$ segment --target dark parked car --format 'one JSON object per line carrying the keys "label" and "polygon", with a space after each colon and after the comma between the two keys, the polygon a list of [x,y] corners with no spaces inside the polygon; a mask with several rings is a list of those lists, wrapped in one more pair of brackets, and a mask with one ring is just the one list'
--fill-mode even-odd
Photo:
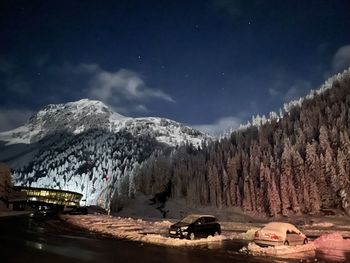
{"label": "dark parked car", "polygon": [[177,223],[170,226],[169,233],[170,237],[179,238],[185,238],[193,240],[196,238],[205,238],[211,235],[213,236],[221,234],[221,229],[220,225],[215,217],[210,215],[189,215]]}

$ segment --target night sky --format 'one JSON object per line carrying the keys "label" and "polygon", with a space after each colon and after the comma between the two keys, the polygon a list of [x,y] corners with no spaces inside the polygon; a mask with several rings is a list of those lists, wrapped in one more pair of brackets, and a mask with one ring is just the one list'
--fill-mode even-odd
{"label": "night sky", "polygon": [[240,0],[165,1],[159,0],[71,1],[30,1],[2,0],[0,4],[0,85],[1,89],[0,104],[0,131],[11,129],[24,123],[33,112],[50,103],[62,103],[87,98],[102,100],[119,113],[129,116],[157,116],[166,117],[214,133],[229,127],[234,128],[250,119],[252,115],[263,114],[278,110],[284,103],[305,95],[313,88],[318,88],[327,77],[350,66],[350,0],[304,0],[286,1]]}

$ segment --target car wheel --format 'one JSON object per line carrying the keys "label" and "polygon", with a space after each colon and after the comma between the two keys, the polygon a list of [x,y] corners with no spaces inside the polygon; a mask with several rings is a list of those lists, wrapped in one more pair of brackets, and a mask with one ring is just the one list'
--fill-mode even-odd
{"label": "car wheel", "polygon": [[285,246],[289,246],[289,242],[286,240],[284,243]]}
{"label": "car wheel", "polygon": [[216,230],[213,236],[217,236],[221,234],[217,231]]}
{"label": "car wheel", "polygon": [[303,244],[308,244],[308,239],[306,237],[303,242]]}
{"label": "car wheel", "polygon": [[195,236],[193,232],[192,231],[189,235],[189,239],[192,240],[196,239],[195,238]]}

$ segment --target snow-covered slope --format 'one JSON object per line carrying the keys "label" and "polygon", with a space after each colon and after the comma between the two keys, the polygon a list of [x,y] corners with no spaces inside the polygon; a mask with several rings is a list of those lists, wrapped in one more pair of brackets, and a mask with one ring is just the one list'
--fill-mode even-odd
{"label": "snow-covered slope", "polygon": [[0,160],[9,163],[14,169],[14,184],[36,187],[43,187],[76,191],[82,193],[88,204],[98,204],[106,207],[112,198],[127,198],[132,196],[136,193],[134,173],[141,163],[149,158],[152,154],[173,148],[174,146],[186,143],[190,143],[199,147],[208,137],[198,131],[169,119],[152,117],[146,118],[134,118],[126,117],[114,112],[107,106],[99,101],[84,99],[79,101],[65,104],[48,105],[31,117],[29,121],[23,126],[7,132],[0,133]]}
{"label": "snow-covered slope", "polygon": [[157,152],[164,149],[164,145],[147,136],[133,136],[129,133],[123,132],[114,133],[98,130],[92,130],[90,131],[76,135],[66,134],[54,135],[52,139],[47,142],[43,142],[43,146],[39,147],[36,153],[29,163],[22,168],[14,170],[13,177],[15,185],[23,185],[27,186],[69,190],[82,193],[87,204],[98,204],[105,207],[114,194],[118,198],[127,198],[135,194],[135,180],[133,176],[141,163],[149,158],[153,152]]}
{"label": "snow-covered slope", "polygon": [[146,118],[132,118],[123,116],[111,110],[110,108],[100,101],[85,99],[79,101],[62,104],[52,104],[45,107],[31,117],[28,123],[20,127],[10,131],[0,133],[0,141],[4,142],[8,145],[22,143],[27,144],[36,142],[48,136],[62,132],[70,134],[79,134],[94,129],[99,129],[114,133],[121,131],[125,131],[137,136],[142,134],[154,137],[160,142],[173,146],[186,142],[200,146],[201,141],[206,137],[198,131],[177,122],[168,119],[152,117]]}

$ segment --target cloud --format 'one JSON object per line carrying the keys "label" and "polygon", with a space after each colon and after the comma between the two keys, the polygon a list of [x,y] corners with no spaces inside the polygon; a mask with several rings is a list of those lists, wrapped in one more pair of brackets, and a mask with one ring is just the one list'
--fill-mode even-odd
{"label": "cloud", "polygon": [[146,113],[150,112],[149,111],[149,110],[145,105],[139,104],[141,105],[137,105],[135,108],[135,111]]}
{"label": "cloud", "polygon": [[299,98],[305,96],[312,88],[312,86],[310,82],[302,80],[298,80],[294,85],[289,88],[283,98],[285,103]]}
{"label": "cloud", "polygon": [[277,85],[276,86],[275,84],[276,88],[270,88],[269,87],[268,92],[271,98],[278,99],[284,102],[289,102],[293,100],[297,99],[306,95],[308,91],[312,90],[312,86],[310,82],[303,80],[296,80],[293,85],[289,87],[287,91],[282,91],[277,88],[277,86],[282,86],[281,82]]}
{"label": "cloud", "polygon": [[125,69],[121,69],[115,72],[108,71],[103,69],[98,64],[81,64],[75,67],[67,67],[72,74],[79,75],[83,75],[87,80],[85,92],[87,97],[100,100],[112,106],[121,113],[139,112],[146,113],[150,111],[144,104],[152,100],[156,99],[168,102],[175,102],[175,100],[167,93],[159,89],[154,89],[147,87],[141,75],[137,72]]}
{"label": "cloud", "polygon": [[233,129],[233,130],[239,128],[239,127],[242,122],[243,121],[239,118],[231,116],[226,116],[228,117],[224,117],[220,118],[213,123],[211,124],[193,125],[191,126],[205,133],[208,133],[214,136],[216,136],[222,134],[226,131]]}
{"label": "cloud", "polygon": [[114,111],[119,113],[125,115],[132,113],[138,114],[137,113],[143,114],[150,113],[151,111],[148,107],[142,104],[136,105],[137,104],[129,105],[131,104],[127,105],[121,103],[115,104],[113,105],[109,103],[109,107],[110,105]]}
{"label": "cloud", "polygon": [[349,67],[350,67],[350,45],[346,45],[341,47],[336,51],[336,52],[333,57],[332,66],[333,71],[335,72],[339,72]]}
{"label": "cloud", "polygon": [[145,84],[140,75],[135,72],[126,69],[122,69],[116,72],[110,72],[99,70],[94,77],[92,83],[91,90],[90,94],[95,97],[101,99],[105,100],[109,98],[115,94],[120,95],[124,97],[129,100],[138,100],[142,101],[151,98],[155,98],[160,99],[171,102],[175,102],[169,95],[164,92],[160,90],[153,89],[147,88]]}
{"label": "cloud", "polygon": [[27,121],[33,113],[31,110],[26,110],[4,109],[0,109],[0,122],[1,124],[0,128],[0,132],[7,131],[13,129],[22,125]]}

